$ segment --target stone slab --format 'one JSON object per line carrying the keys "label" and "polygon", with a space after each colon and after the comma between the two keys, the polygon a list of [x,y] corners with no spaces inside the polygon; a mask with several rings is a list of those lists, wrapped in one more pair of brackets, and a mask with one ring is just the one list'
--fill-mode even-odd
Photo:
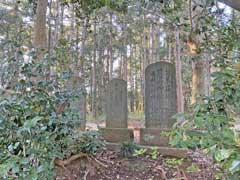
{"label": "stone slab", "polygon": [[169,147],[169,138],[165,136],[161,135],[161,133],[165,131],[165,132],[170,130],[168,129],[152,128],[141,128],[140,131],[140,143],[141,145],[154,146],[158,146]]}
{"label": "stone slab", "polygon": [[103,138],[108,142],[123,143],[121,142],[129,141],[133,141],[134,137],[133,131],[132,129],[122,128],[102,128],[101,130],[103,134]]}
{"label": "stone slab", "polygon": [[106,127],[109,128],[127,128],[128,111],[127,98],[127,82],[121,79],[119,79],[115,78],[117,79],[112,79],[109,83],[106,92]]}
{"label": "stone slab", "polygon": [[[164,156],[167,156],[180,158],[184,158],[188,157],[188,150],[186,149],[181,148],[165,147],[148,146],[145,146],[141,145],[138,147],[145,149],[147,149],[147,152],[145,153],[151,153],[153,147],[156,148],[159,153],[160,154]],[[107,149],[108,149],[112,151],[120,152],[121,150],[121,144],[113,143],[106,143],[106,145]]]}
{"label": "stone slab", "polygon": [[175,66],[171,63],[162,61],[157,63],[151,64],[146,68],[145,73],[145,128],[171,128],[175,121],[172,116],[176,114],[177,110],[176,109],[177,105],[176,98],[177,100],[176,91],[176,81]]}

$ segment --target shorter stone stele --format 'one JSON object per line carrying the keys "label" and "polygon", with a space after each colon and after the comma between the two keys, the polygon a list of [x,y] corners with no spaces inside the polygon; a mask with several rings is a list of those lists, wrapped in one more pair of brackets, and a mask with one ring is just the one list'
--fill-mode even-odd
{"label": "shorter stone stele", "polygon": [[112,79],[109,83],[106,92],[106,128],[103,128],[102,131],[104,139],[109,142],[115,142],[120,143],[126,141],[132,141],[134,137],[133,135],[133,131],[132,129],[128,129],[127,124],[128,117],[127,100],[127,82],[121,79]]}

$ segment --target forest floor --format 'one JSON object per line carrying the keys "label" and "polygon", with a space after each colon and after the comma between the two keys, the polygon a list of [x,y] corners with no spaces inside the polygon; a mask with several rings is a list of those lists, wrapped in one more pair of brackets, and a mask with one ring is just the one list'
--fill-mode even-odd
{"label": "forest floor", "polygon": [[[73,161],[69,164],[63,167],[56,167],[56,180],[214,180],[215,169],[213,162],[211,158],[198,151],[193,152],[189,150],[187,158],[183,158],[165,157],[160,154],[153,158],[152,154],[143,154],[135,156],[132,156],[128,158],[124,157],[120,151],[109,149],[105,146],[104,150],[98,153],[94,156],[85,156],[77,159]],[[135,119],[130,119],[128,127],[134,129],[135,142],[139,142],[139,128],[143,126],[143,122],[139,120]],[[104,121],[92,122],[87,123],[87,129],[92,130],[96,130],[100,127],[105,127]]]}
{"label": "forest floor", "polygon": [[153,159],[149,156],[144,155],[129,157],[131,158],[123,158],[120,152],[111,151],[111,150],[106,149],[102,151],[94,156],[87,156],[76,160],[72,162],[68,165],[64,167],[56,167],[56,180],[214,180],[214,175],[215,169],[210,159],[199,152],[190,152],[189,157],[184,159],[180,159],[169,157],[164,157],[160,155],[155,159]]}

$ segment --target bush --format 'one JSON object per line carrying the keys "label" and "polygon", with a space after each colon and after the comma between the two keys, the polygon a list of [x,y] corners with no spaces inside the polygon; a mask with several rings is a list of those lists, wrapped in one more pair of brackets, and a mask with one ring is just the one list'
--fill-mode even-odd
{"label": "bush", "polygon": [[183,119],[180,123],[175,124],[174,128],[170,136],[172,146],[192,148],[201,148],[205,150],[213,156],[216,162],[221,164],[223,168],[220,172],[225,179],[238,180],[240,179],[240,140],[234,127],[234,125],[237,121],[237,117],[236,115],[240,113],[240,72],[232,66],[213,73],[213,85],[212,83],[213,90],[210,97],[203,98],[195,107],[192,114],[180,114],[176,115],[176,119]]}
{"label": "bush", "polygon": [[95,131],[85,131],[87,132],[83,132],[79,133],[77,137],[75,137],[76,141],[76,143],[74,147],[75,151],[80,152],[78,151],[89,154],[94,155],[100,150],[104,147],[104,143],[102,138],[99,132]]}
{"label": "bush", "polygon": [[66,156],[66,150],[72,142],[73,128],[75,124],[75,121],[67,105],[65,111],[57,112],[56,108],[63,102],[67,101],[68,96],[60,91],[60,86],[53,81],[49,81],[41,80],[32,82],[29,74],[34,65],[28,64],[22,67],[22,72],[28,80],[20,80],[16,90],[10,97],[1,99],[0,102],[0,179],[8,179],[12,177],[19,179],[27,179],[31,180],[36,179],[53,179],[54,160],[56,157],[61,158]]}
{"label": "bush", "polygon": [[127,141],[122,143],[120,152],[123,157],[128,157],[126,158],[132,157],[136,150],[140,149],[140,148],[137,144],[132,141]]}

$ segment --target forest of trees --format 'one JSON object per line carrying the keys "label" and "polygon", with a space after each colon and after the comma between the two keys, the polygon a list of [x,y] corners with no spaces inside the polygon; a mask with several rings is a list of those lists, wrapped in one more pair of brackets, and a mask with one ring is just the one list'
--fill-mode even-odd
{"label": "forest of trees", "polygon": [[[0,0],[0,87],[1,93],[0,110],[0,178],[20,179],[26,177],[30,179],[46,179],[53,174],[45,169],[53,169],[51,162],[56,157],[65,157],[71,154],[68,148],[75,127],[79,127],[79,121],[82,130],[86,125],[86,120],[92,120],[96,121],[105,115],[105,94],[108,83],[114,78],[119,78],[127,81],[128,99],[128,111],[135,116],[144,115],[144,107],[145,69],[150,64],[161,61],[171,62],[176,67],[177,103],[177,123],[169,135],[173,146],[194,149],[208,149],[218,163],[230,171],[222,172],[221,177],[231,180],[240,179],[240,141],[239,137],[240,107],[240,11],[240,4],[238,0],[219,1],[213,0]],[[193,130],[203,130],[204,133],[186,133]],[[46,163],[41,163],[45,159]]]}
{"label": "forest of trees", "polygon": [[[222,52],[216,49],[217,44],[213,42],[220,41],[218,31],[231,21],[237,21],[238,13],[230,8],[224,11],[223,3],[215,6],[210,1],[203,5],[201,1],[197,2],[182,3],[181,1],[162,3],[152,1],[146,2],[133,2],[121,1],[117,2],[99,1],[94,2],[82,1],[49,1],[32,2],[24,1],[2,1],[1,19],[3,26],[1,27],[2,59],[10,63],[2,63],[1,78],[1,85],[5,88],[13,86],[19,75],[19,66],[24,62],[31,61],[30,51],[34,48],[40,49],[37,59],[49,58],[49,68],[43,73],[48,79],[61,72],[72,72],[74,76],[78,76],[85,80],[82,84],[87,93],[87,112],[95,117],[102,114],[104,106],[103,98],[105,85],[114,77],[122,78],[128,82],[129,98],[129,111],[134,112],[143,112],[144,82],[144,71],[147,65],[159,61],[167,61],[175,63],[177,71],[178,95],[178,109],[180,113],[188,109],[188,104],[194,104],[198,95],[208,95],[210,87],[210,72],[214,71],[213,64],[217,63],[215,58],[224,54],[230,56],[230,52]],[[211,33],[213,27],[217,29]],[[12,73],[7,72],[10,68]],[[206,43],[207,39],[212,41]],[[231,49],[234,54],[235,49]]]}

